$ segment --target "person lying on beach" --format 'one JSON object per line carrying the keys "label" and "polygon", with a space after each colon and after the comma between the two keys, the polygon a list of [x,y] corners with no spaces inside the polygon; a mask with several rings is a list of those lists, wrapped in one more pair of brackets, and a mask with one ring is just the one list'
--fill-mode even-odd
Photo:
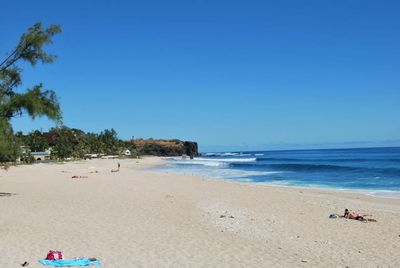
{"label": "person lying on beach", "polygon": [[367,218],[366,217],[372,215],[365,215],[367,214],[362,215],[357,213],[353,211],[349,211],[346,207],[343,217],[348,219],[357,220],[364,222],[376,222],[376,220],[375,219]]}
{"label": "person lying on beach", "polygon": [[114,169],[116,170],[112,169],[111,172],[119,172],[119,169]]}
{"label": "person lying on beach", "polygon": [[79,176],[76,175],[72,176],[72,178],[88,178],[88,176]]}

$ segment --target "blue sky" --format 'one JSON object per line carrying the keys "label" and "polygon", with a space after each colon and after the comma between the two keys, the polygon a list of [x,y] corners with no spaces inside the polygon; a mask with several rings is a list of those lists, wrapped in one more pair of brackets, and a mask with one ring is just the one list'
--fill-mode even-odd
{"label": "blue sky", "polygon": [[[124,138],[176,138],[198,141],[202,150],[263,149],[311,147],[381,145],[400,145],[400,22],[398,1],[282,1],[8,1],[2,4],[3,11],[0,20],[0,56],[11,50],[22,33],[37,20],[46,25],[55,23],[62,25],[63,33],[55,38],[49,50],[59,56],[55,64],[24,68],[24,84],[21,90],[42,81],[47,88],[55,90],[60,98],[65,125],[95,132],[112,127]],[[14,129],[26,131],[37,128],[46,130],[54,124],[44,119],[32,121],[26,117],[13,120]]]}

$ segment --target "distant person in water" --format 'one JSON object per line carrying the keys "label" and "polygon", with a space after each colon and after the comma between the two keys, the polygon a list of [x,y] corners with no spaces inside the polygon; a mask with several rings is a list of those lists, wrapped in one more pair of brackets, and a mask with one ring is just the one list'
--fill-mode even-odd
{"label": "distant person in water", "polygon": [[372,216],[370,215],[362,215],[357,213],[353,211],[349,211],[346,207],[343,217],[348,219],[357,220],[364,222],[376,222],[376,219],[366,218],[366,216]]}

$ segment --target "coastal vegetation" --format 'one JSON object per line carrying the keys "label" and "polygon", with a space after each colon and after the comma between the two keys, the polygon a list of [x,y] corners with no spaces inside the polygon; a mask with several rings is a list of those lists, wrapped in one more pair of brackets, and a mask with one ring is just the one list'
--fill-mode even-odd
{"label": "coastal vegetation", "polygon": [[13,117],[19,117],[25,114],[32,118],[43,116],[60,123],[62,118],[59,103],[54,90],[45,89],[42,83],[33,86],[23,91],[17,90],[22,84],[22,66],[32,65],[33,66],[39,63],[46,64],[51,63],[56,59],[56,55],[48,54],[44,49],[45,46],[52,43],[53,36],[61,32],[61,27],[58,25],[51,25],[47,28],[43,28],[41,23],[36,23],[23,34],[15,48],[4,59],[0,61],[0,162],[9,162],[14,160],[21,153],[17,139],[13,134],[13,130],[10,121]]}
{"label": "coastal vegetation", "polygon": [[36,130],[24,135],[20,132],[15,134],[19,144],[29,148],[24,153],[28,155],[32,152],[44,151],[50,148],[51,152],[51,160],[79,159],[90,158],[88,155],[121,155],[124,150],[129,150],[130,154],[130,157],[138,157],[139,154],[135,147],[134,142],[130,141],[125,141],[118,138],[117,132],[113,129],[103,131],[98,134],[94,133],[86,133],[82,130],[64,126],[60,127],[54,128],[47,132],[41,132]]}
{"label": "coastal vegetation", "polygon": [[183,155],[194,156],[198,155],[197,142],[183,141],[176,139],[169,140],[161,139],[149,139],[123,140],[119,138],[117,132],[113,129],[106,129],[98,133],[87,133],[81,129],[62,127],[53,128],[47,132],[42,132],[38,130],[33,131],[25,135],[19,131],[15,135],[15,143],[30,149],[21,155],[24,159],[30,160],[29,153],[43,151],[51,148],[51,160],[79,159],[90,158],[88,155],[104,155],[125,156],[124,151],[128,150],[130,153],[129,157],[138,157],[141,155],[164,156],[178,156]]}

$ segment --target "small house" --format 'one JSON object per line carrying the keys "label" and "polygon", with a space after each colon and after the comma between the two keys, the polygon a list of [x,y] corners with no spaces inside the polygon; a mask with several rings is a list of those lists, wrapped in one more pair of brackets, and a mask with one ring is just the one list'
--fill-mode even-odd
{"label": "small house", "polygon": [[131,156],[131,151],[128,149],[124,149],[121,153],[122,156]]}
{"label": "small house", "polygon": [[51,152],[49,149],[43,152],[31,152],[31,154],[33,157],[35,161],[41,161],[50,160]]}

